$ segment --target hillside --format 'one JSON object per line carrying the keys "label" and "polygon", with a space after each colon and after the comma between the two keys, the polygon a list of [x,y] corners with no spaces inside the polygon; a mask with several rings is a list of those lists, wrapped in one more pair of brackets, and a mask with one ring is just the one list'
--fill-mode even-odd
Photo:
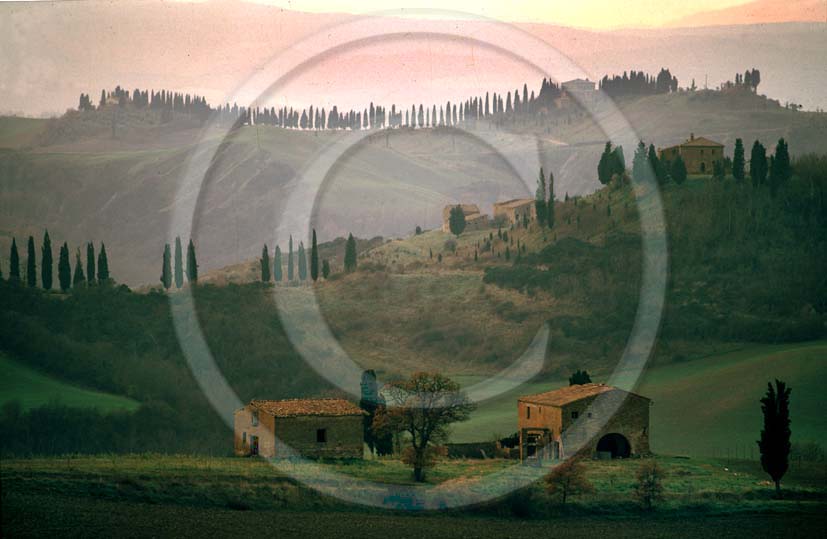
{"label": "hillside", "polygon": [[[211,145],[219,143],[212,133],[201,133],[184,119],[161,124],[159,119],[126,115],[113,140],[109,112],[70,115],[37,128],[37,137],[27,139],[18,120],[0,122],[0,139],[19,145],[26,140],[33,141],[28,149],[8,148],[0,153],[0,171],[5,179],[0,188],[0,253],[7,252],[12,236],[41,238],[45,227],[56,242],[68,241],[71,248],[91,240],[102,241],[113,250],[110,261],[115,279],[135,286],[157,283],[160,257],[175,206],[194,200],[194,192],[175,197],[197,138],[203,134]],[[533,194],[535,178],[518,179],[505,158],[518,162],[539,149],[538,159],[555,174],[557,196],[589,194],[599,187],[594,173],[605,138],[591,121],[564,110],[544,124],[522,120],[495,128],[484,123],[467,135],[444,129],[376,133],[360,144],[334,167],[316,205],[316,224],[320,243],[352,233],[359,237],[408,237],[417,225],[436,229],[444,205],[460,201],[475,201],[487,212],[494,201]],[[261,126],[241,128],[232,135],[216,164],[213,179],[198,201],[200,217],[195,237],[203,273],[257,258],[265,242],[272,250],[276,232],[284,251],[290,227],[279,228],[278,217],[286,195],[295,185],[299,172],[337,133],[293,131]],[[735,137],[760,138],[768,147],[782,135],[788,139],[792,153],[827,152],[827,115],[792,112],[756,96],[722,96],[711,92],[619,99],[620,108],[645,140],[661,147],[685,139],[690,132],[711,136],[725,143],[729,155]]]}

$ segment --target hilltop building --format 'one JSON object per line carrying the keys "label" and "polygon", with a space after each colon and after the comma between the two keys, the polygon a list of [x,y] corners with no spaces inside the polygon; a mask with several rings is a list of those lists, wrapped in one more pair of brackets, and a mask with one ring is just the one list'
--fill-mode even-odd
{"label": "hilltop building", "polygon": [[575,79],[561,83],[561,87],[564,93],[575,98],[579,102],[594,100],[597,94],[596,83],[587,79]]}
{"label": "hilltop building", "polygon": [[493,208],[494,217],[495,221],[499,219],[503,219],[507,222],[514,224],[522,223],[524,216],[531,220],[536,219],[536,211],[535,200],[531,198],[524,199],[513,199],[502,202],[494,203]]}
{"label": "hilltop building", "polygon": [[604,384],[589,383],[571,386],[543,393],[520,397],[518,401],[518,418],[521,460],[564,458],[578,451],[603,458],[626,458],[649,453],[649,410],[651,399]]}
{"label": "hilltop building", "polygon": [[353,403],[342,399],[293,399],[289,400],[254,400],[234,413],[234,449],[237,456],[251,456],[258,455],[268,458],[283,458],[297,455],[312,458],[363,458],[363,411]]}
{"label": "hilltop building", "polygon": [[673,161],[679,154],[685,163],[688,174],[711,174],[713,171],[713,164],[717,161],[723,161],[724,157],[724,145],[704,137],[695,138],[694,134],[690,134],[690,138],[681,144],[661,149],[658,152],[660,160]]}
{"label": "hilltop building", "polygon": [[[465,216],[466,224],[466,231],[486,229],[490,226],[488,215],[481,214],[479,207],[474,204],[458,204],[462,209]],[[458,206],[457,204],[445,206],[442,213],[443,224],[442,227],[443,232],[451,232],[450,227],[450,213],[452,209]]]}

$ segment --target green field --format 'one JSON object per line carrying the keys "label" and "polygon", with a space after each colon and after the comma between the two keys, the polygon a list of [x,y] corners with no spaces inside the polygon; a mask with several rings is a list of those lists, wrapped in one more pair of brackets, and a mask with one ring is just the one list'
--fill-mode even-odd
{"label": "green field", "polygon": [[[637,391],[653,400],[651,411],[651,446],[656,453],[671,454],[735,456],[737,450],[739,455],[750,457],[761,427],[761,415],[759,401],[766,389],[766,383],[775,378],[782,378],[792,386],[791,407],[793,440],[827,443],[827,421],[823,412],[823,389],[820,383],[827,371],[827,341],[785,345],[751,345],[737,351],[690,361],[672,363],[651,368],[644,375]],[[515,391],[482,404],[469,421],[453,426],[453,442],[479,441],[516,432],[516,397],[557,388],[567,384],[567,380],[550,379],[543,382],[532,382]],[[479,377],[464,377],[460,380],[466,385],[478,381]],[[606,381],[595,376],[597,383]]]}
{"label": "green field", "polygon": [[[823,464],[794,465],[784,479],[785,500],[771,500],[773,489],[756,463],[739,461],[727,464],[715,459],[658,458],[664,473],[664,496],[650,513],[643,512],[632,494],[639,461],[586,461],[586,475],[595,492],[574,496],[563,506],[558,498],[548,494],[540,483],[496,501],[464,509],[416,515],[354,506],[316,492],[287,477],[305,465],[279,463],[283,470],[257,459],[139,455],[4,460],[0,475],[3,484],[2,527],[7,536],[39,536],[49,534],[55,521],[90,536],[193,536],[205,534],[253,533],[261,525],[276,536],[403,537],[487,537],[544,536],[553,530],[560,537],[582,537],[601,532],[615,536],[660,537],[683,534],[696,535],[712,524],[721,537],[780,535],[792,525],[799,534],[823,526],[825,501]],[[491,460],[445,460],[438,462],[425,489],[474,488],[480,476],[515,465],[515,461]],[[361,479],[408,483],[411,472],[395,459],[346,463],[323,463],[323,467]],[[324,483],[338,493],[365,487],[346,479]],[[531,470],[516,465],[514,474]]]}
{"label": "green field", "polygon": [[123,410],[136,410],[140,404],[135,401],[125,397],[86,389],[68,384],[42,374],[26,366],[14,361],[0,352],[0,404],[12,401],[19,401],[23,410],[39,407],[51,403],[58,403],[69,407],[95,408],[102,411]]}

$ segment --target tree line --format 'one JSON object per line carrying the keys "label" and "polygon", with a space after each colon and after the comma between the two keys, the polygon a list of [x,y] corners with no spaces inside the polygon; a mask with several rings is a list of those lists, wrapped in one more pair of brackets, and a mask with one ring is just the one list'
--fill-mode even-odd
{"label": "tree line", "polygon": [[[85,269],[79,246],[76,250],[73,268],[68,243],[64,242],[59,248],[57,268],[58,286],[63,293],[73,288],[97,284],[108,284],[112,282],[105,245],[101,242],[96,258],[94,243],[88,242],[85,247]],[[40,278],[40,286],[46,291],[52,290],[54,283],[54,264],[52,243],[48,231],[45,230],[40,252],[40,271],[38,272],[38,262],[34,236],[28,236],[25,273],[21,273],[21,260],[15,236],[12,240],[9,257],[9,270],[8,281],[12,283],[20,283],[24,281],[28,287],[34,288],[38,286],[38,273]],[[0,268],[0,279],[4,278],[1,266]]]}
{"label": "tree line", "polygon": [[[264,244],[260,260],[260,278],[262,283],[269,283],[271,280],[276,283],[282,282],[286,279],[288,283],[293,282],[297,279],[301,282],[307,281],[308,275],[314,283],[321,277],[325,279],[329,278],[331,274],[330,262],[326,259],[320,260],[316,232],[313,228],[312,234],[309,265],[306,251],[303,242],[299,242],[297,250],[294,254],[294,244],[292,235],[289,236],[285,269],[284,258],[280,246],[276,245],[272,258],[272,264],[268,246]],[[343,269],[347,273],[353,273],[357,267],[357,250],[356,241],[351,232],[348,236],[345,246],[344,261]]]}
{"label": "tree line", "polygon": [[[512,92],[488,92],[453,103],[449,100],[443,104],[414,104],[409,107],[391,105],[390,109],[372,102],[365,108],[345,110],[335,105],[329,110],[311,105],[307,108],[244,106],[227,103],[213,107],[201,96],[164,90],[136,89],[130,91],[119,86],[112,90],[102,90],[96,107],[89,94],[80,93],[78,111],[104,110],[111,106],[160,111],[164,114],[179,113],[193,115],[204,121],[211,117],[221,124],[270,125],[283,128],[309,130],[366,130],[390,128],[427,128],[448,127],[476,122],[483,119],[496,120],[509,116],[534,114],[552,106],[555,100],[566,92],[560,85],[547,78],[542,79],[538,93],[530,91],[526,83]],[[656,77],[640,71],[624,72],[622,76],[604,76],[599,87],[610,96],[625,95],[644,95],[677,91],[678,80],[664,67]]]}

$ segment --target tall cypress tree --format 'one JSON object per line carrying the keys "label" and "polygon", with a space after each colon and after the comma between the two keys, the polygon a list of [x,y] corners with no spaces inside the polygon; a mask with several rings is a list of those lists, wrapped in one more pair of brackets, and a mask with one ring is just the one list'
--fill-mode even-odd
{"label": "tall cypress tree", "polygon": [[68,246],[65,241],[59,252],[58,273],[59,283],[61,291],[65,292],[69,290],[71,286],[71,270],[69,256]]}
{"label": "tall cypress tree", "polygon": [[179,289],[183,286],[184,281],[183,258],[182,247],[180,237],[176,237],[175,241],[174,264],[174,279],[176,288]]}
{"label": "tall cypress tree", "polygon": [[307,262],[305,250],[303,246],[303,242],[300,242],[298,249],[298,273],[300,281],[305,281],[307,278]]}
{"label": "tall cypress tree", "polygon": [[292,282],[294,277],[293,254],[293,246],[292,235],[289,236],[288,255],[287,278],[287,282]]}
{"label": "tall cypress tree", "polygon": [[187,249],[187,260],[186,269],[187,277],[188,281],[192,284],[196,284],[198,277],[198,266],[196,258],[195,248],[192,239],[190,239]]}
{"label": "tall cypress tree", "polygon": [[36,263],[35,246],[33,237],[29,235],[27,249],[27,272],[26,276],[28,287],[36,287],[37,282]]}
{"label": "tall cypress tree", "polygon": [[345,272],[349,273],[355,271],[357,266],[357,257],[356,242],[352,234],[349,234],[346,244],[344,259],[344,266]]}
{"label": "tall cypress tree", "polygon": [[278,283],[283,280],[283,268],[282,270],[283,263],[282,258],[282,254],[278,245],[276,245],[275,252],[273,262],[274,281]]}
{"label": "tall cypress tree", "polygon": [[754,188],[762,185],[766,182],[767,170],[768,172],[766,151],[765,147],[756,139],[751,151],[750,168],[750,174]]}
{"label": "tall cypress tree", "polygon": [[86,279],[81,259],[80,247],[76,251],[76,259],[73,277],[72,282],[72,287],[77,288],[82,286],[86,283]]}
{"label": "tall cypress tree", "polygon": [[546,197],[546,187],[544,171],[541,165],[537,183],[537,187],[535,195],[535,208],[537,221],[541,224],[545,222],[546,218],[546,210],[547,206]]}
{"label": "tall cypress tree", "polygon": [[[109,282],[110,277],[108,265],[108,260],[106,252],[105,246],[102,241],[100,250],[98,255],[97,266],[97,279],[99,284],[105,284]],[[68,256],[68,250],[67,253]]]}
{"label": "tall cypress tree", "polygon": [[271,277],[270,266],[270,260],[269,251],[266,243],[263,247],[260,261],[261,271],[261,281],[264,283],[268,283]]}
{"label": "tall cypress tree", "polygon": [[549,175],[549,185],[548,202],[546,212],[547,223],[549,228],[553,228],[555,220],[555,202],[554,179],[553,173],[550,170]]}
{"label": "tall cypress tree", "polygon": [[780,482],[789,467],[790,440],[791,434],[789,412],[789,398],[791,390],[784,382],[775,379],[775,387],[769,382],[766,395],[761,399],[763,417],[763,428],[761,432],[760,439],[757,443],[760,451],[762,468],[769,474],[775,484],[777,497],[781,498]]}
{"label": "tall cypress tree", "polygon": [[166,243],[164,249],[162,263],[162,271],[161,275],[160,280],[165,290],[167,290],[171,287],[172,283],[171,258],[171,251],[169,243]]}
{"label": "tall cypress tree", "polygon": [[312,232],[311,257],[311,263],[310,267],[311,277],[314,282],[318,280],[319,274],[319,262],[317,241],[316,232],[314,228]]}
{"label": "tall cypress tree", "polygon": [[95,257],[94,246],[92,242],[88,242],[86,248],[86,272],[87,282],[89,285],[94,284],[96,271],[95,266]]}
{"label": "tall cypress tree", "polygon": [[10,250],[9,282],[20,282],[20,270],[19,255],[16,243],[16,239],[14,237]]}
{"label": "tall cypress tree", "polygon": [[52,288],[53,280],[53,261],[52,256],[51,243],[48,230],[45,230],[42,247],[41,266],[41,279],[42,285],[45,290],[49,290]]}
{"label": "tall cypress tree", "polygon": [[745,158],[743,142],[741,138],[737,138],[735,143],[732,167],[732,174],[736,181],[740,183],[745,179]]}

